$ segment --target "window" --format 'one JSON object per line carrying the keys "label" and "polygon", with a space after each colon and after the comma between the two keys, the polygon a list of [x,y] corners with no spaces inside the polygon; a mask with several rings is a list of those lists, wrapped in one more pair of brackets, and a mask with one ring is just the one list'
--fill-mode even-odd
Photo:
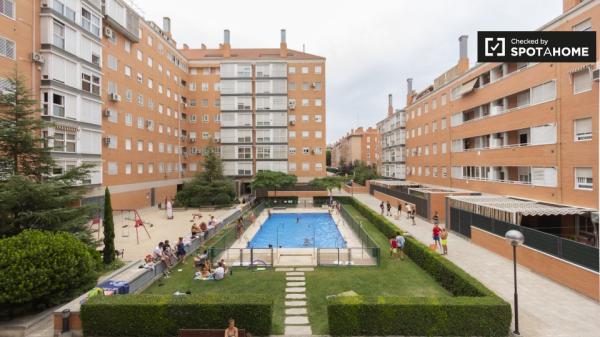
{"label": "window", "polygon": [[131,42],[127,40],[125,40],[124,45],[124,50],[128,53],[132,52],[131,51]]}
{"label": "window", "polygon": [[291,139],[295,139],[296,137],[296,131],[289,131],[289,138]]}
{"label": "window", "polygon": [[288,69],[288,73],[291,74],[295,74],[296,72],[296,68],[292,66],[291,65]]}
{"label": "window", "polygon": [[124,70],[124,72],[125,76],[130,77],[131,77],[132,71],[130,66],[125,65]]}
{"label": "window", "polygon": [[309,131],[302,131],[302,138],[308,138],[309,136]]}
{"label": "window", "polygon": [[580,119],[574,120],[574,132],[575,136],[574,141],[587,141],[592,139],[592,118],[584,118]]}
{"label": "window", "polygon": [[152,68],[153,66],[153,59],[150,57],[147,58],[147,63],[148,67]]}
{"label": "window", "polygon": [[132,142],[131,138],[126,138],[125,141],[125,150],[130,151],[131,151]]}
{"label": "window", "polygon": [[531,92],[530,97],[531,104],[537,104],[547,102],[555,99],[556,92],[555,87],[555,81],[550,81],[543,84],[531,88]]}
{"label": "window", "polygon": [[320,99],[315,99],[315,106],[319,107],[322,106],[322,100]]}
{"label": "window", "polygon": [[195,82],[191,82],[189,85],[189,90],[192,91],[196,91],[196,84]]}
{"label": "window", "polygon": [[81,19],[83,28],[87,30],[96,36],[100,37],[100,18],[84,8],[82,8],[82,17]]}
{"label": "window", "polygon": [[291,171],[296,171],[296,163],[294,162],[289,162],[288,165],[288,170]]}
{"label": "window", "polygon": [[147,38],[147,44],[150,46],[154,45],[153,44],[153,40],[152,36],[149,35]]}
{"label": "window", "polygon": [[6,16],[14,19],[15,17],[15,7],[14,0],[0,0],[0,13]]}
{"label": "window", "polygon": [[137,140],[137,151],[142,152],[144,149],[144,145],[143,140]]}
{"label": "window", "polygon": [[322,154],[322,148],[320,147],[315,147],[314,149],[314,153],[318,155]]}
{"label": "window", "polygon": [[92,74],[82,73],[82,90],[88,92],[92,93],[96,95],[100,95],[100,80],[99,76]]}
{"label": "window", "polygon": [[592,71],[588,68],[579,71],[572,74],[573,80],[573,94],[577,94],[585,92],[592,90]]}
{"label": "window", "polygon": [[209,83],[204,82],[202,83],[201,84],[201,89],[203,92],[207,92],[209,89]]}
{"label": "window", "polygon": [[147,170],[148,174],[153,174],[154,172],[154,164],[152,163],[148,163],[148,167]]}
{"label": "window", "polygon": [[442,177],[447,177],[447,168],[448,167],[444,166],[442,168]]}
{"label": "window", "polygon": [[144,172],[144,164],[142,163],[138,163],[137,166],[137,173],[139,174],[143,174]]}
{"label": "window", "polygon": [[205,123],[208,123],[209,121],[209,116],[208,114],[204,114],[203,117],[202,121]]}
{"label": "window", "polygon": [[125,174],[127,175],[131,175],[132,165],[131,163],[126,163],[125,166]]}
{"label": "window", "polygon": [[9,57],[7,58],[15,60],[15,44],[14,42],[1,37],[0,38],[0,56]]}
{"label": "window", "polygon": [[322,122],[322,115],[319,114],[314,116],[315,118],[315,122],[320,123]]}
{"label": "window", "polygon": [[575,187],[576,189],[587,190],[593,190],[593,173],[592,168],[575,168]]}
{"label": "window", "polygon": [[315,131],[315,138],[317,139],[321,139],[322,137],[322,131]]}
{"label": "window", "polygon": [[251,159],[251,148],[249,147],[238,147],[238,159]]}
{"label": "window", "polygon": [[117,175],[118,173],[118,166],[117,162],[108,162],[107,167],[108,175]]}
{"label": "window", "polygon": [[56,94],[53,94],[53,115],[56,116],[61,117],[65,117],[65,109],[64,100],[65,102],[64,96]]}
{"label": "window", "polygon": [[64,25],[56,21],[54,21],[53,28],[53,44],[58,47],[62,49],[65,49],[65,29]]}
{"label": "window", "polygon": [[445,94],[444,93],[441,97],[441,105],[444,106],[446,105],[447,99],[447,95]]}
{"label": "window", "polygon": [[308,68],[307,66],[303,66],[301,69],[302,74],[308,74],[309,70],[308,72]]}
{"label": "window", "polygon": [[314,85],[315,90],[320,91],[322,87],[321,82],[315,82],[313,83]]}
{"label": "window", "polygon": [[446,154],[447,150],[447,143],[445,142],[441,144],[441,152],[442,154]]}
{"label": "window", "polygon": [[302,106],[309,106],[309,99],[302,99]]}
{"label": "window", "polygon": [[296,148],[294,147],[289,147],[289,154],[291,155],[295,155],[296,153]]}
{"label": "window", "polygon": [[296,86],[295,82],[289,82],[288,85],[288,90],[296,90]]}
{"label": "window", "polygon": [[112,55],[108,55],[108,67],[113,70],[116,71],[118,70],[118,62],[117,58]]}
{"label": "window", "polygon": [[441,128],[442,130],[446,129],[447,124],[446,119],[445,117],[441,119]]}
{"label": "window", "polygon": [[137,99],[137,104],[140,106],[144,106],[144,98],[142,94],[138,94]]}
{"label": "window", "polygon": [[142,117],[138,117],[137,120],[137,128],[142,129],[144,128],[144,118]]}
{"label": "window", "polygon": [[308,122],[309,120],[309,115],[302,115],[302,121],[304,122]]}
{"label": "window", "polygon": [[308,155],[310,152],[310,148],[308,147],[303,147],[303,153],[304,155]]}
{"label": "window", "polygon": [[128,126],[132,126],[132,117],[131,113],[126,113],[125,116],[125,125]]}
{"label": "window", "polygon": [[315,170],[317,171],[321,171],[322,169],[322,163],[315,163]]}
{"label": "window", "polygon": [[302,85],[302,90],[306,91],[309,90],[309,83],[307,82],[303,82]]}
{"label": "window", "polygon": [[317,65],[317,66],[314,67],[314,70],[315,74],[321,74],[322,70],[322,67]]}
{"label": "window", "polygon": [[54,133],[54,151],[63,152],[69,152],[73,153],[76,152],[76,134],[72,132],[67,132],[61,131]]}

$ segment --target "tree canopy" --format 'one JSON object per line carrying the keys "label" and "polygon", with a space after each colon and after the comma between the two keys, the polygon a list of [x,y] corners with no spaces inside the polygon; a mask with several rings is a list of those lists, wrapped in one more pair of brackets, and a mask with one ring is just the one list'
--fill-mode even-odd
{"label": "tree canopy", "polygon": [[315,187],[319,188],[323,188],[329,191],[331,191],[335,188],[341,189],[344,183],[345,179],[344,177],[336,176],[326,176],[328,177],[316,178],[314,179],[309,182],[309,185]]}
{"label": "tree canopy", "polygon": [[379,176],[377,173],[376,168],[371,166],[367,166],[364,162],[360,161],[356,161],[353,166],[352,173],[354,182],[355,182],[361,185],[365,185],[366,181],[378,178]]}
{"label": "tree canopy", "polygon": [[279,190],[285,187],[289,187],[295,185],[297,181],[297,176],[288,174],[282,172],[265,170],[267,171],[261,171],[257,173],[255,178],[251,184],[252,189],[260,189],[275,190],[275,194],[279,188]]}

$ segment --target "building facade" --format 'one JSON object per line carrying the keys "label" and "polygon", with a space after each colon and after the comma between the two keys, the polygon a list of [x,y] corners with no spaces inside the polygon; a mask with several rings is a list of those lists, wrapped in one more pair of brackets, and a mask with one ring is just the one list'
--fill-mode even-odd
{"label": "building facade", "polygon": [[379,165],[380,155],[380,135],[378,129],[370,127],[365,130],[362,126],[356,129],[353,129],[332,146],[332,166],[338,167],[343,164],[350,164],[360,160],[368,166],[376,167]]}
{"label": "building facade", "polygon": [[326,135],[325,58],[288,49],[283,30],[279,48],[263,49],[233,49],[229,42],[229,32],[225,31],[225,41],[218,49],[178,47],[172,36],[170,19],[165,18],[162,27],[143,18],[140,10],[129,0],[54,0],[28,1],[0,0],[0,67],[5,70],[0,74],[0,89],[9,90],[7,79],[17,68],[40,103],[41,117],[53,123],[44,133],[58,166],[53,174],[58,174],[72,167],[86,163],[96,165],[90,177],[81,183],[94,187],[85,202],[100,202],[105,185],[110,188],[114,208],[138,208],[152,206],[174,197],[182,183],[199,172],[208,146],[220,152],[224,162],[225,174],[238,180],[238,192],[245,192],[249,181],[259,170],[273,170],[296,174],[301,182],[325,175],[325,143]]}
{"label": "building facade", "polygon": [[377,129],[380,135],[380,145],[381,153],[380,157],[379,174],[385,177],[394,179],[405,180],[406,176],[406,116],[404,110],[393,110],[392,95],[388,95],[388,116],[377,124]]}

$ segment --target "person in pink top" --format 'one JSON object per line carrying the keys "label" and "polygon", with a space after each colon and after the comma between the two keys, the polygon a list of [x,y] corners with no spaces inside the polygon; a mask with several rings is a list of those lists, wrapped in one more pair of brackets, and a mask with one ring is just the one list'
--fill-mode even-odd
{"label": "person in pink top", "polygon": [[442,248],[440,238],[441,229],[437,223],[435,223],[433,229],[433,236],[434,244],[436,245],[436,249],[438,246],[441,251]]}

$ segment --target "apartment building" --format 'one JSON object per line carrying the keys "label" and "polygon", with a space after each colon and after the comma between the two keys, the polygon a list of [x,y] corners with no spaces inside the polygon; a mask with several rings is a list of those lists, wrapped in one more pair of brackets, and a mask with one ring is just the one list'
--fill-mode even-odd
{"label": "apartment building", "polygon": [[405,180],[406,176],[406,118],[404,110],[394,110],[392,102],[392,94],[388,95],[388,113],[386,118],[377,124],[377,129],[380,135],[380,143],[381,153],[380,160],[381,164],[378,167],[380,175],[394,179]]}
{"label": "apartment building", "polygon": [[58,166],[53,174],[58,174],[74,166],[89,162],[96,165],[90,177],[81,183],[94,187],[84,202],[101,202],[104,185],[110,188],[114,208],[137,208],[155,205],[173,197],[182,183],[200,171],[203,158],[209,146],[222,154],[226,175],[236,179],[239,193],[245,192],[253,175],[260,170],[274,170],[296,174],[302,182],[325,174],[325,58],[287,48],[286,33],[282,29],[279,49],[234,49],[229,42],[229,31],[225,31],[225,39],[218,49],[178,47],[172,36],[170,19],[164,18],[162,27],[144,19],[139,8],[130,0],[54,0],[28,1],[0,0],[0,66],[4,70],[0,77],[0,90],[10,89],[6,79],[17,66],[39,100],[42,118],[54,123],[44,133]]}
{"label": "apartment building", "polygon": [[350,131],[332,146],[332,166],[340,166],[341,163],[348,164],[353,163],[356,161],[363,161],[366,165],[377,167],[379,163],[380,151],[379,131],[375,128],[369,127],[366,131],[363,127],[359,127]]}
{"label": "apartment building", "polygon": [[201,147],[211,142],[219,144],[226,175],[237,178],[239,192],[247,192],[249,180],[257,171],[268,170],[284,172],[296,175],[300,181],[308,181],[314,177],[325,176],[325,142],[326,120],[325,97],[325,58],[293,50],[287,48],[286,31],[281,31],[280,48],[266,49],[237,49],[231,47],[230,32],[225,29],[223,42],[218,49],[210,49],[203,46],[199,49],[191,49],[186,46],[181,50],[187,59],[190,70],[190,113],[206,127],[197,143]]}

